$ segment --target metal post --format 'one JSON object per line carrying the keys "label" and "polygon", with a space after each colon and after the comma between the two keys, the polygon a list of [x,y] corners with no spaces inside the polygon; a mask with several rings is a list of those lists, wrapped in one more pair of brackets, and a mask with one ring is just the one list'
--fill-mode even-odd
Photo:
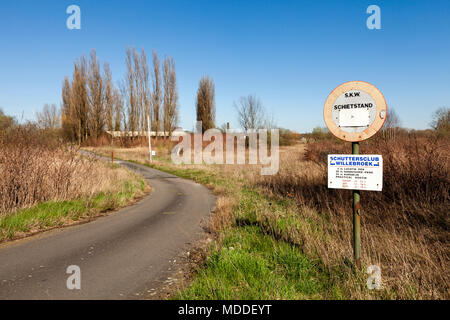
{"label": "metal post", "polygon": [[151,139],[150,122],[150,120],[149,115],[147,119],[148,125],[148,135],[149,151],[149,157],[151,164],[152,162],[152,156]]}
{"label": "metal post", "polygon": [[[361,267],[361,255],[360,232],[360,190],[353,190],[353,237],[354,259],[355,263],[358,269],[362,268]],[[359,154],[359,142],[352,142],[352,154],[356,155]]]}

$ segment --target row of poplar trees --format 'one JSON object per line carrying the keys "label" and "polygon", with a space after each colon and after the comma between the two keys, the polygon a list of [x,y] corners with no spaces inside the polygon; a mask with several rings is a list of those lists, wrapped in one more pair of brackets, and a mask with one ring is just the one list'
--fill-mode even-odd
{"label": "row of poplar trees", "polygon": [[119,131],[130,132],[134,136],[147,131],[149,118],[152,131],[170,135],[178,123],[178,98],[175,66],[173,58],[165,56],[161,65],[157,53],[153,50],[153,69],[149,70],[146,53],[143,49],[139,54],[134,48],[126,48],[126,75],[116,86],[113,82],[109,63],[104,63],[103,71],[95,50],[91,51],[88,61],[84,55],[74,62],[74,69],[72,79],[67,76],[63,82],[61,116],[63,133],[66,138],[80,144],[88,138],[98,138],[106,131]]}

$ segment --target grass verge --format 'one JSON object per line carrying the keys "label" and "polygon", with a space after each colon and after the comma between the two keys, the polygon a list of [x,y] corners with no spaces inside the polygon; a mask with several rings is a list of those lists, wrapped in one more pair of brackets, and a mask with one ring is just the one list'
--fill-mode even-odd
{"label": "grass verge", "polygon": [[[170,291],[169,297],[191,299],[409,299],[440,299],[448,297],[446,273],[434,273],[426,279],[421,273],[431,267],[421,268],[430,262],[437,261],[436,269],[446,270],[446,255],[437,258],[426,256],[433,247],[421,240],[421,234],[410,228],[410,234],[404,235],[396,225],[391,226],[381,223],[374,231],[374,226],[364,224],[364,255],[361,270],[355,270],[352,263],[351,222],[348,210],[334,211],[299,202],[292,190],[286,189],[284,193],[272,192],[261,181],[258,170],[249,166],[176,165],[163,158],[154,160],[152,164],[146,163],[146,157],[130,149],[119,154],[125,160],[130,160],[207,185],[217,194],[217,208],[212,214],[207,231],[216,239],[207,245],[208,249],[201,251],[197,260],[197,248],[192,249],[194,256],[188,260],[194,262],[194,273],[175,290]],[[315,165],[303,160],[302,152],[289,149],[282,156],[281,174],[285,181],[303,171],[308,174],[304,179],[314,182],[317,174]],[[366,285],[368,277],[364,272],[369,265],[378,265],[382,270],[382,290],[369,290]],[[304,197],[310,200],[322,193],[313,188],[294,188],[294,191],[310,192],[311,197]],[[364,223],[369,223],[368,217],[364,216]]]}
{"label": "grass verge", "polygon": [[[145,194],[149,187],[143,179],[137,175],[130,172],[128,178],[123,180],[116,191],[99,192],[92,196],[85,196],[70,200],[62,201],[49,201],[41,203],[29,208],[21,209],[15,212],[0,216],[0,242],[16,239],[50,229],[90,220],[106,212],[128,205]],[[110,166],[112,170],[118,169],[118,166]]]}
{"label": "grass verge", "polygon": [[[294,216],[294,204],[289,201],[279,201],[246,186],[238,179],[223,176],[212,171],[184,166],[175,166],[166,162],[151,164],[135,161],[133,162],[141,164],[201,183],[212,189],[218,196],[218,205],[210,220],[208,230],[215,235],[216,240],[208,248],[207,257],[194,273],[192,280],[184,287],[173,294],[172,299],[330,299],[346,299],[348,295],[340,284],[343,269],[330,272],[319,259],[306,255],[299,244],[292,240],[291,233],[299,233],[301,228]],[[277,218],[268,221],[267,210],[273,211]]]}
{"label": "grass verge", "polygon": [[320,299],[329,296],[329,292],[336,292],[328,274],[323,272],[319,261],[310,260],[295,247],[283,241],[278,241],[271,236],[263,232],[257,225],[247,225],[237,228],[231,228],[224,233],[220,242],[214,244],[204,265],[198,271],[191,285],[174,296],[175,299],[256,299],[260,300],[269,299]]}

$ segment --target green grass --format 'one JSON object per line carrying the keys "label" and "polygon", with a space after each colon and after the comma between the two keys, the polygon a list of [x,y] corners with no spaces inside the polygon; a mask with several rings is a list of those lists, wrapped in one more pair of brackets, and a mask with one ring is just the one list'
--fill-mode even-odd
{"label": "green grass", "polygon": [[[174,295],[172,299],[344,299],[347,295],[340,289],[338,270],[332,274],[325,268],[320,260],[309,257],[301,251],[301,244],[292,241],[288,234],[300,230],[299,221],[292,210],[293,204],[289,199],[274,199],[255,189],[230,178],[202,170],[161,164],[146,164],[144,165],[210,186],[227,186],[225,193],[238,199],[233,208],[234,224],[223,231],[210,248],[208,257],[204,263],[196,272],[189,286]],[[274,214],[277,218],[267,222],[267,210]],[[315,226],[317,234],[321,233],[319,226]]]}
{"label": "green grass", "polygon": [[161,164],[153,164],[138,162],[140,161],[127,160],[127,161],[145,166],[163,171],[177,176],[182,178],[189,179],[193,180],[199,183],[206,185],[211,185],[215,186],[220,185],[229,185],[229,180],[216,175],[212,174],[200,169],[195,169],[184,167],[176,167],[168,166]]}
{"label": "green grass", "polygon": [[54,227],[62,226],[71,222],[77,221],[94,217],[102,213],[124,206],[136,197],[144,193],[146,182],[142,179],[138,177],[134,180],[126,181],[120,192],[114,193],[99,193],[92,197],[88,198],[81,198],[65,201],[50,201],[38,204],[30,208],[23,209],[0,217],[0,242],[10,240],[20,236]]}
{"label": "green grass", "polygon": [[220,197],[227,198],[212,216],[211,230],[215,238],[207,250],[207,257],[195,270],[187,285],[173,295],[172,299],[387,299],[400,299],[434,298],[419,292],[421,288],[415,283],[408,281],[401,283],[390,280],[383,282],[383,290],[370,290],[366,288],[367,275],[364,271],[368,267],[364,263],[360,270],[356,269],[346,246],[339,257],[333,256],[333,250],[341,250],[332,246],[343,245],[331,237],[343,236],[336,232],[334,217],[327,211],[322,212],[309,207],[299,206],[292,198],[274,195],[250,181],[246,181],[233,175],[212,166],[206,167],[183,165],[177,165],[165,160],[147,164],[135,161],[136,163],[164,171],[183,178],[190,179],[208,186]]}
{"label": "green grass", "polygon": [[177,299],[282,299],[318,299],[329,298],[331,293],[336,293],[332,298],[339,298],[339,291],[334,287],[329,275],[321,270],[320,261],[313,261],[309,259],[297,248],[285,242],[276,240],[269,235],[265,234],[256,226],[246,226],[238,228],[232,228],[226,231],[222,241],[213,245],[210,254],[205,263],[198,271],[190,286],[173,297]]}
{"label": "green grass", "polygon": [[[324,223],[311,219],[299,219],[298,207],[291,199],[270,196],[245,181],[222,174],[220,170],[213,170],[174,165],[169,162],[159,162],[150,164],[133,161],[138,164],[144,165],[209,186],[223,196],[233,199],[232,222],[230,226],[218,231],[218,235],[208,249],[208,257],[195,271],[189,284],[174,294],[172,299],[304,299],[348,299],[351,295],[344,284],[349,274],[355,275],[350,266],[344,265],[328,267],[319,259],[319,255],[311,252],[307,254],[302,250],[304,238],[301,233],[306,229],[319,237],[327,237],[323,227],[329,217],[325,214],[321,215]],[[365,283],[362,277],[360,283]]]}

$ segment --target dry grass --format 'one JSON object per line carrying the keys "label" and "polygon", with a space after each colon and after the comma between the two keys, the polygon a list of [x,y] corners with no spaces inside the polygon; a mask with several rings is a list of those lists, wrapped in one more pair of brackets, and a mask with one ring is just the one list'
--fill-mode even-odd
{"label": "dry grass", "polygon": [[49,201],[61,201],[85,197],[89,198],[99,193],[119,192],[127,181],[135,179],[134,175],[129,171],[119,167],[112,170],[111,166],[94,159],[88,159],[79,155],[76,148],[59,146],[57,141],[45,140],[38,131],[31,127],[20,127],[11,132],[0,134],[0,217],[24,208],[31,207],[39,203]]}
{"label": "dry grass", "polygon": [[[449,278],[448,268],[450,259],[449,244],[449,154],[448,141],[434,138],[425,139],[409,136],[403,138],[394,145],[381,140],[376,140],[370,143],[361,143],[362,153],[369,154],[382,154],[384,158],[384,185],[383,192],[362,192],[362,237],[363,261],[365,265],[379,265],[382,270],[384,290],[383,296],[387,298],[416,298],[449,299]],[[309,254],[319,256],[331,270],[342,268],[352,255],[351,242],[352,226],[351,191],[327,189],[326,155],[331,153],[346,154],[350,153],[348,144],[340,144],[333,141],[324,141],[307,145],[306,160],[302,151],[290,152],[283,157],[280,172],[276,175],[259,179],[254,183],[276,197],[292,199],[298,206],[298,218],[303,224],[301,236],[291,238],[293,242],[302,244]],[[368,298],[372,296],[362,289],[350,278],[347,285],[353,298]]]}

